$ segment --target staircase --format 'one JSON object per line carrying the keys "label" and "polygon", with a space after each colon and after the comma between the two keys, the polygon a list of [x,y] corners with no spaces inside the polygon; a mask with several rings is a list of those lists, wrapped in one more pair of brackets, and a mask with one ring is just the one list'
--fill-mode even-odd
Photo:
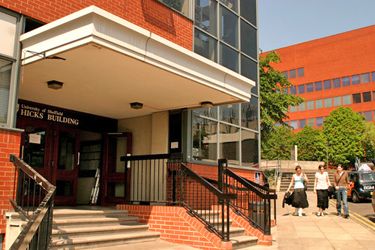
{"label": "staircase", "polygon": [[90,209],[90,207],[81,208],[54,208],[52,236],[52,242],[49,249],[91,249],[95,247],[112,246],[117,246],[123,244],[135,243],[158,240],[160,233],[148,231],[148,225],[139,223],[137,217],[129,216],[126,211],[103,208]]}
{"label": "staircase", "polygon": [[[290,183],[292,177],[295,172],[282,172],[281,178],[280,189],[279,191],[281,192],[285,192],[287,190]],[[307,183],[308,191],[313,191],[314,187],[315,173],[318,171],[304,171],[304,172],[309,180],[308,185]],[[333,182],[334,172],[328,171],[331,184],[333,185]]]}
{"label": "staircase", "polygon": [[[232,244],[233,249],[241,249],[257,245],[258,238],[254,236],[249,236],[245,235],[245,229],[240,227],[236,227],[232,226],[232,221],[231,218],[229,222],[230,224],[230,240]],[[196,210],[196,211],[202,218],[209,219],[207,218],[211,216],[211,217],[215,216],[221,218],[221,216],[218,216],[222,213],[220,211],[212,210]],[[222,230],[218,228],[221,223],[221,219],[212,224],[212,225],[220,231]],[[224,218],[226,217],[225,215]]]}

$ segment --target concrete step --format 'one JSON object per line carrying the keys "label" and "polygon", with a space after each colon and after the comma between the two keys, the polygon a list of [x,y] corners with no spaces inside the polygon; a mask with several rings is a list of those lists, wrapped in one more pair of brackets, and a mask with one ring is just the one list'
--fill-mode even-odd
{"label": "concrete step", "polygon": [[[233,227],[231,226],[229,230],[230,232],[230,238],[239,236],[243,236],[245,232],[245,229],[243,228],[237,227]],[[221,229],[218,231],[221,232]]]}
{"label": "concrete step", "polygon": [[53,214],[54,218],[73,217],[94,217],[98,216],[115,217],[127,216],[128,212],[127,211],[107,209],[99,210],[94,210],[74,209],[54,209]]}
{"label": "concrete step", "polygon": [[95,247],[112,246],[123,244],[137,243],[141,242],[154,241],[160,238],[160,233],[147,231],[141,231],[143,232],[129,233],[113,233],[101,235],[100,236],[96,235],[83,237],[71,237],[56,239],[53,240],[51,245],[49,249],[60,249],[58,250],[65,249],[91,249]]}
{"label": "concrete step", "polygon": [[241,249],[246,248],[248,247],[257,245],[258,238],[254,236],[238,236],[234,237],[230,237],[232,238],[230,239],[232,243],[233,249]]}
{"label": "concrete step", "polygon": [[67,227],[61,226],[52,229],[52,238],[54,239],[67,237],[78,236],[85,236],[102,235],[106,233],[114,233],[112,232],[121,233],[131,232],[132,233],[142,231],[148,231],[149,226],[145,224],[131,225],[118,225],[114,224],[116,225],[96,226],[91,225],[84,227],[80,226],[74,227]]}
{"label": "concrete step", "polygon": [[138,224],[138,219],[137,217],[129,216],[125,216],[121,217],[98,217],[94,218],[86,217],[72,217],[54,218],[52,223],[56,226],[74,226],[74,227],[78,225],[81,226],[85,225],[89,226],[92,225],[96,225],[94,226],[100,225],[102,226],[110,224],[131,225]]}

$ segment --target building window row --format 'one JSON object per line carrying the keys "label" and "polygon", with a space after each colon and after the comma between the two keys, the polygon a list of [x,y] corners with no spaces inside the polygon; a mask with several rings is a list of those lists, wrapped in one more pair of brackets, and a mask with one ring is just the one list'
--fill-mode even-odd
{"label": "building window row", "polygon": [[258,163],[258,149],[259,133],[257,132],[258,126],[258,111],[256,98],[252,98],[253,102],[247,103],[224,105],[212,108],[203,108],[192,110],[192,125],[191,156],[192,160],[210,162],[216,162],[220,158],[226,158],[230,164],[241,166],[251,166]]}
{"label": "building window row", "polygon": [[347,76],[339,78],[331,79],[298,85],[292,86],[285,90],[287,93],[294,94],[302,94],[317,91],[327,90],[344,87],[372,82],[375,82],[375,72],[368,72],[366,73],[353,75],[351,76]]}
{"label": "building window row", "polygon": [[287,71],[283,71],[282,74],[288,79],[296,78],[299,77],[303,77],[304,75],[304,68],[299,68],[297,69],[292,69]]}
{"label": "building window row", "polygon": [[366,121],[375,121],[375,110],[371,111],[358,112],[362,115],[363,115]]}
{"label": "building window row", "polygon": [[367,91],[369,92],[358,93],[350,94],[352,95],[339,96],[328,98],[323,99],[313,100],[306,101],[297,106],[291,106],[289,112],[300,112],[308,110],[312,110],[324,108],[338,107],[340,106],[360,103],[364,102],[368,102],[375,101],[375,91]]}

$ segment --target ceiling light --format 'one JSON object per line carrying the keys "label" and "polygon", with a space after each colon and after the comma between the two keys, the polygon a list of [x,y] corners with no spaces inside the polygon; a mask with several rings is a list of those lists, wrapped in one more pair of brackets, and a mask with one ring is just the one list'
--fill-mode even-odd
{"label": "ceiling light", "polygon": [[142,109],[143,108],[143,104],[139,102],[132,102],[131,104],[130,102],[130,107],[133,109]]}
{"label": "ceiling light", "polygon": [[47,81],[48,88],[50,88],[56,90],[60,89],[62,88],[64,83],[56,80],[49,80],[51,81]]}
{"label": "ceiling light", "polygon": [[213,103],[209,101],[204,101],[200,103],[201,107],[208,108],[209,108],[213,107]]}

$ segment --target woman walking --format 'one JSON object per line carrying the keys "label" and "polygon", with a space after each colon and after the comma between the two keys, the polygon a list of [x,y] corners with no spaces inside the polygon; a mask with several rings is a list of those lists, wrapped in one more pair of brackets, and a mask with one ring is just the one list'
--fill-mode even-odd
{"label": "woman walking", "polygon": [[323,170],[325,170],[323,165],[319,165],[318,169],[320,170],[315,174],[314,191],[314,193],[317,193],[317,206],[319,209],[318,213],[317,211],[317,216],[324,216],[324,210],[328,208],[329,201],[328,198],[328,187],[332,185],[331,184],[329,178],[328,173]]}
{"label": "woman walking", "polygon": [[292,206],[295,207],[296,211],[295,210],[295,215],[302,216],[303,214],[303,208],[307,208],[308,206],[308,202],[306,193],[305,188],[308,181],[308,179],[306,175],[302,173],[302,169],[298,164],[295,169],[296,173],[294,174],[293,175],[289,186],[287,191],[288,193],[290,189],[293,185],[294,183],[294,188]]}

